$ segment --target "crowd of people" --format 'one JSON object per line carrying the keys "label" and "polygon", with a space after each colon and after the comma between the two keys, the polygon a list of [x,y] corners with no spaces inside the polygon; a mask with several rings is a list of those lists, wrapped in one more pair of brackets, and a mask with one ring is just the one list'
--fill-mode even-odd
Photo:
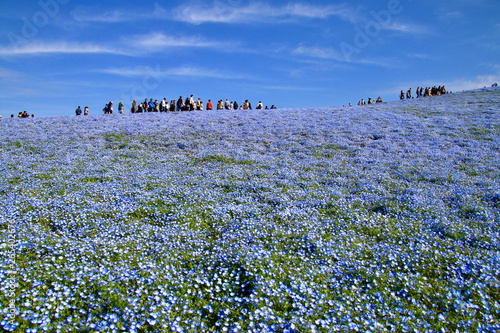
{"label": "crowd of people", "polygon": [[[381,97],[379,96],[375,101],[371,98],[368,98],[368,102],[367,102],[363,99],[362,99],[358,102],[358,106],[365,105],[369,104],[368,105],[377,103],[381,103],[383,102]],[[350,104],[349,102],[349,106],[352,106],[351,102]]]}
{"label": "crowd of people", "polygon": [[[22,111],[24,112],[19,112],[18,114],[18,118],[33,118],[35,117],[34,114],[30,115],[27,111]],[[14,114],[11,114],[10,118],[12,119],[14,118]]]}
{"label": "crowd of people", "polygon": [[[194,111],[213,110],[214,106],[210,98],[206,104],[199,98],[195,101],[193,95],[184,100],[181,95],[177,101],[175,100],[167,101],[166,97],[161,101],[150,99],[138,104],[136,100],[133,100],[130,112],[133,113],[179,111]],[[233,102],[226,98],[226,101],[220,100],[215,105],[216,110],[252,110],[252,105],[247,99],[240,106],[237,101]],[[437,96],[452,93],[447,91],[444,85],[443,86],[425,87],[417,87],[416,92],[416,98],[432,96]],[[381,96],[374,100],[368,97],[368,101],[361,99],[357,105],[367,105],[383,102]],[[400,100],[413,99],[412,87],[405,92],[401,89],[400,96]],[[89,107],[85,106],[83,112],[79,105],[75,111],[76,116],[85,115],[89,115]],[[113,114],[113,102],[111,100],[103,109],[104,114]],[[26,110],[18,113],[18,118],[35,118],[34,114],[30,115]],[[124,105],[121,100],[118,105],[118,113],[122,114],[126,111]],[[268,106],[264,106],[260,100],[256,108],[258,110],[264,109],[269,110]],[[491,87],[497,87],[498,83],[494,83]],[[270,109],[277,109],[273,104]],[[15,118],[13,113],[10,118]],[[352,107],[351,102],[347,106]]]}
{"label": "crowd of people", "polygon": [[[416,97],[418,98],[430,96],[436,96],[451,93],[447,91],[444,85],[442,86],[435,86],[431,88],[429,87],[417,87],[416,93]],[[358,106],[370,104],[381,103],[383,102],[381,97],[378,97],[375,101],[371,98],[368,98],[368,102],[362,99],[358,102]],[[401,90],[400,97],[401,100],[409,99],[413,99],[411,87],[405,94],[403,90]],[[349,103],[349,108],[353,104]]]}
{"label": "crowd of people", "polygon": [[[169,101],[165,98],[160,101],[146,98],[143,102],[139,103],[135,100],[132,101],[130,112],[133,113],[158,112],[194,111],[213,110],[214,106],[210,98],[206,104],[199,98],[195,101],[194,96],[192,95],[184,100],[181,95],[178,100],[171,100]],[[228,98],[226,101],[220,100],[215,105],[217,110],[251,110],[253,105],[247,100],[244,101],[241,106],[235,101],[231,103]],[[104,114],[113,114],[114,108],[113,103],[111,100],[103,109]],[[86,106],[83,113],[79,105],[75,112],[77,116],[89,114],[89,110]],[[121,100],[118,106],[118,113],[122,115],[125,111],[123,102]],[[260,100],[256,108],[257,110],[268,109],[270,108],[268,106],[264,106]],[[270,109],[277,109],[273,104]]]}
{"label": "crowd of people", "polygon": [[[426,87],[425,88],[421,87],[417,87],[416,92],[416,97],[418,98],[432,96],[438,96],[450,93],[446,89],[444,85],[442,86]],[[405,96],[405,94],[403,90],[401,90],[400,95],[400,100],[404,100],[406,96],[406,99],[412,99],[412,90],[410,87],[409,91],[408,89]]]}

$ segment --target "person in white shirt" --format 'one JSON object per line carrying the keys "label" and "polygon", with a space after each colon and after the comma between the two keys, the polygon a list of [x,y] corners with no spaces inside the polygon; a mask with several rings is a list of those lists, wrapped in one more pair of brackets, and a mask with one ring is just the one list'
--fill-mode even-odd
{"label": "person in white shirt", "polygon": [[160,112],[165,112],[167,108],[167,105],[166,98],[165,98],[161,101],[160,106]]}

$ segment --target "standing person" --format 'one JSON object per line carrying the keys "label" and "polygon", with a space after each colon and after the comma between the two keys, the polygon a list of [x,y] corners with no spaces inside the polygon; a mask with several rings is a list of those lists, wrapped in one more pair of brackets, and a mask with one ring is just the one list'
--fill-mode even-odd
{"label": "standing person", "polygon": [[224,105],[226,110],[229,110],[230,108],[230,103],[228,99],[226,99],[226,101]]}
{"label": "standing person", "polygon": [[191,95],[189,101],[190,109],[191,111],[195,110],[196,105],[194,100],[193,95]]}
{"label": "standing person", "polygon": [[411,99],[412,94],[411,89],[411,87],[407,92],[406,98],[409,99]]}
{"label": "standing person", "polygon": [[404,100],[405,99],[405,95],[403,91],[404,90],[401,90],[400,95],[400,100]]}
{"label": "standing person", "polygon": [[263,109],[263,104],[260,100],[256,108],[256,109],[260,110]]}
{"label": "standing person", "polygon": [[118,108],[119,114],[123,114],[124,112],[124,106],[122,101],[120,101],[119,104]]}
{"label": "standing person", "polygon": [[233,106],[233,108],[234,110],[238,110],[238,106],[239,108],[237,101],[234,101]]}
{"label": "standing person", "polygon": [[161,101],[160,106],[160,112],[165,112],[167,108],[167,105],[166,98],[165,98]]}
{"label": "standing person", "polygon": [[152,98],[150,98],[150,100],[147,105],[148,107],[148,112],[153,112],[153,111],[155,107],[154,102]]}
{"label": "standing person", "polygon": [[113,103],[111,100],[110,103],[108,105],[108,110],[109,114],[113,114]]}
{"label": "standing person", "polygon": [[154,112],[158,112],[159,110],[159,104],[157,100],[155,100],[154,103]]}
{"label": "standing person", "polygon": [[177,108],[176,111],[182,111],[184,105],[182,96],[181,95],[177,101],[177,105],[176,103]]}
{"label": "standing person", "polygon": [[78,108],[75,110],[76,116],[80,116],[82,113],[82,111],[79,105]]}
{"label": "standing person", "polygon": [[210,99],[209,98],[209,102],[208,100],[206,107],[207,107],[207,110],[213,110],[213,105]]}
{"label": "standing person", "polygon": [[196,103],[196,110],[203,110],[201,109],[202,105],[201,98],[198,98],[197,102]]}
{"label": "standing person", "polygon": [[85,116],[89,115],[89,107],[87,106],[85,106],[84,110],[84,114]]}
{"label": "standing person", "polygon": [[136,113],[137,109],[137,103],[135,99],[134,99],[132,103],[131,112],[132,113]]}

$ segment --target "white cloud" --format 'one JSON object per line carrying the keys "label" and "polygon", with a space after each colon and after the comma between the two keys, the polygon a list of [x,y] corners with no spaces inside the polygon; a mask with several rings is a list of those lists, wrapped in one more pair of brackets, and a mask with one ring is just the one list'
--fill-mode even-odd
{"label": "white cloud", "polygon": [[429,29],[425,26],[416,24],[410,25],[411,24],[406,24],[394,22],[390,24],[384,28],[386,30],[404,33],[411,33],[418,34],[420,33],[425,34],[429,33]]}
{"label": "white cloud", "polygon": [[368,59],[358,58],[350,59],[345,56],[339,51],[332,48],[326,48],[310,47],[300,46],[291,52],[294,54],[307,57],[312,58],[328,60],[332,60],[338,62],[354,64],[358,64],[371,65],[383,67],[388,67],[392,68],[396,66],[396,62],[385,59],[372,58]]}
{"label": "white cloud", "polygon": [[161,69],[159,65],[155,68],[147,67],[141,67],[109,68],[96,71],[98,72],[126,77],[141,77],[150,76],[156,78],[167,78],[173,76],[206,78],[227,79],[239,79],[250,78],[247,76],[243,76],[240,74],[229,73],[224,71],[190,66],[184,66],[165,69]]}
{"label": "white cloud", "polygon": [[282,90],[291,91],[316,91],[325,90],[325,88],[321,87],[313,87],[293,86],[289,85],[285,86],[279,86],[265,85],[262,85],[254,87],[258,89],[269,90],[279,90],[284,91]]}
{"label": "white cloud", "polygon": [[103,44],[72,42],[38,42],[28,43],[18,46],[0,47],[0,56],[42,55],[45,54],[109,54],[129,56],[133,57],[167,50],[171,48],[210,48],[226,52],[230,52],[238,51],[237,43],[231,43],[214,41],[195,36],[186,36],[178,37],[170,36],[160,33],[151,33],[151,34],[131,36],[124,37],[121,41]]}
{"label": "white cloud", "polygon": [[148,48],[182,47],[207,48],[220,48],[228,47],[232,46],[228,43],[213,41],[208,40],[200,37],[191,36],[177,37],[169,36],[162,33],[155,33],[151,34],[133,37],[133,42],[130,44],[141,46]]}
{"label": "white cloud", "polygon": [[449,11],[451,12],[447,12],[443,13],[443,18],[447,19],[448,20],[455,20],[460,19],[464,17],[464,15],[462,12],[458,11]]}
{"label": "white cloud", "polygon": [[445,82],[445,84],[448,90],[453,91],[473,90],[476,89],[483,88],[484,86],[489,87],[494,83],[500,82],[500,73],[490,75],[479,75],[473,78],[469,79],[461,79]]}
{"label": "white cloud", "polygon": [[168,11],[157,3],[153,11],[147,11],[147,14],[135,13],[119,10],[96,12],[96,9],[91,9],[80,6],[71,13],[76,22],[92,22],[109,23],[126,22],[132,20],[156,18],[154,19],[174,20],[193,24],[214,23],[239,23],[262,22],[270,22],[274,23],[303,18],[316,19],[326,19],[333,16],[349,21],[355,20],[357,16],[354,11],[343,5],[338,5],[316,6],[305,3],[300,3],[290,4],[279,7],[274,7],[264,3],[254,3],[244,6],[233,6],[229,3],[216,2],[206,5],[197,5],[187,4],[179,6],[172,11]]}
{"label": "white cloud", "polygon": [[61,53],[70,54],[106,54],[129,55],[120,48],[111,48],[90,43],[57,42],[49,43],[41,43],[28,43],[18,47],[14,46],[10,47],[4,47],[0,48],[0,56],[34,55],[49,54]]}
{"label": "white cloud", "polygon": [[346,58],[341,52],[336,50],[332,48],[328,48],[308,47],[300,46],[291,52],[294,54],[314,58],[333,60],[341,62],[349,62]]}
{"label": "white cloud", "polygon": [[485,87],[491,87],[492,84],[496,82],[500,82],[500,72],[490,75],[480,75],[470,78],[466,78],[451,80],[429,80],[406,82],[402,82],[395,86],[394,87],[378,91],[377,93],[383,95],[390,95],[399,96],[400,89],[405,91],[411,87],[415,89],[417,87],[430,87],[444,85],[448,91],[457,92],[479,89]]}
{"label": "white cloud", "polygon": [[221,4],[217,3],[209,6],[203,5],[185,5],[177,7],[174,11],[173,19],[193,24],[214,23],[238,23],[267,22],[274,23],[303,18],[314,19],[325,19],[334,16],[351,21],[355,15],[351,10],[344,6],[335,5],[321,6],[316,6],[298,3],[279,7],[273,7],[267,4],[259,3],[255,3],[245,6],[241,6],[234,7],[228,4]]}
{"label": "white cloud", "polygon": [[0,67],[0,79],[3,79],[11,81],[12,80],[18,80],[20,76],[24,75],[23,74],[19,72],[14,71],[6,68]]}
{"label": "white cloud", "polygon": [[118,10],[102,12],[98,13],[93,12],[87,8],[79,7],[71,12],[71,13],[75,21],[80,22],[89,22],[110,23],[114,23],[123,22],[129,20],[136,18],[130,14],[128,15],[124,12]]}

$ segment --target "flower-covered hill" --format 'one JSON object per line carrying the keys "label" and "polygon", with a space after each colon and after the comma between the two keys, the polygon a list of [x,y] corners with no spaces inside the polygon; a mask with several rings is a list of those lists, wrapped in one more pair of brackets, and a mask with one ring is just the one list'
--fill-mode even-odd
{"label": "flower-covered hill", "polygon": [[28,119],[5,119],[0,121],[0,235],[2,239],[0,281],[0,326],[5,330],[24,332],[50,331],[161,332],[353,332],[401,332],[428,331],[493,332],[500,329],[500,89],[487,89],[465,93],[343,109],[338,108],[164,113]]}

